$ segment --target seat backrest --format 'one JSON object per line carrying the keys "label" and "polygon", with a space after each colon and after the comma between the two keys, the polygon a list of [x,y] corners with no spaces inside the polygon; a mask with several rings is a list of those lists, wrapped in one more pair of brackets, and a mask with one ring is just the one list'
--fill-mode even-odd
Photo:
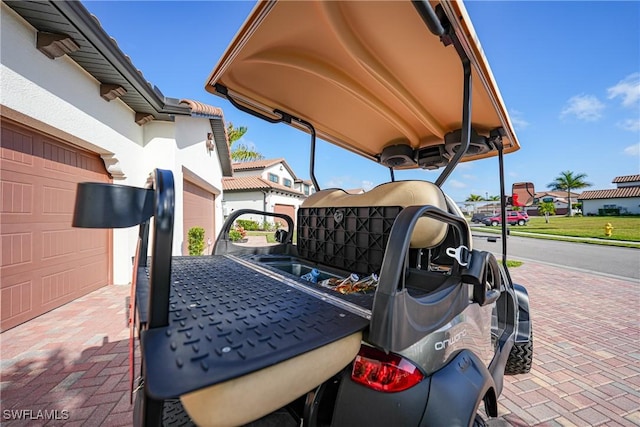
{"label": "seat backrest", "polygon": [[[439,187],[432,183],[424,181],[399,181],[382,184],[362,194],[350,194],[340,189],[329,189],[319,191],[308,197],[302,204],[301,208],[320,207],[399,207],[431,205],[447,211],[445,196]],[[428,218],[421,218],[418,222],[411,238],[411,248],[431,248],[437,246],[444,240],[447,230],[447,224],[437,220]]]}
{"label": "seat backrest", "polygon": [[[433,184],[425,181],[398,181],[380,185],[362,194],[351,194],[339,189],[331,189],[319,191],[308,197],[302,204],[298,212],[298,253],[304,258],[357,272],[368,273],[379,271],[392,225],[400,211],[409,206],[433,205],[447,212],[447,206],[445,197],[440,188]],[[432,218],[419,218],[411,238],[410,247],[415,248],[432,248],[442,243],[448,230],[447,224]]]}

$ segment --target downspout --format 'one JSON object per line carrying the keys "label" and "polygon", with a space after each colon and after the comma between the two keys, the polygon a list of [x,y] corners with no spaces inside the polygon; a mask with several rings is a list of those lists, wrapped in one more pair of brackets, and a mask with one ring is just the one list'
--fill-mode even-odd
{"label": "downspout", "polygon": [[[267,193],[265,190],[261,190],[261,191],[263,194],[263,212],[267,212]],[[263,222],[262,220],[263,226],[266,222],[266,215],[263,215]]]}

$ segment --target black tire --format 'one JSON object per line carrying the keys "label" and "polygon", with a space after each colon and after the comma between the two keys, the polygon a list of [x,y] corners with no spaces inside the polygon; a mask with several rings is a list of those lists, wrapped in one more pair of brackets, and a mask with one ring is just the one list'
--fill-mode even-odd
{"label": "black tire", "polygon": [[524,226],[526,222],[524,221],[526,220],[520,220],[516,223],[520,226]]}
{"label": "black tire", "polygon": [[473,421],[472,427],[487,427],[487,425],[484,419],[480,414],[476,414],[476,415]]}
{"label": "black tire", "polygon": [[533,334],[531,329],[528,341],[523,343],[515,343],[509,355],[505,368],[505,375],[516,375],[529,373],[531,369],[533,360]]}

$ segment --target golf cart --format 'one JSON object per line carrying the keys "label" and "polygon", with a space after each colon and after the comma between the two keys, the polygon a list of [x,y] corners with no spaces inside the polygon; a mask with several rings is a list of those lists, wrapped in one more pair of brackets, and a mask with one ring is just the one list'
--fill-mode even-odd
{"label": "golf cart", "polygon": [[[305,199],[294,218],[284,214],[241,209],[233,212],[225,222],[210,256],[172,257],[174,193],[172,172],[156,169],[147,188],[85,183],[79,185],[73,225],[84,227],[127,227],[140,224],[139,245],[134,264],[134,310],[142,359],[140,376],[136,380],[135,425],[159,425],[183,420],[184,411],[198,425],[232,426],[250,423],[284,413],[297,426],[482,426],[481,408],[488,417],[498,417],[497,402],[503,387],[503,376],[529,372],[532,361],[532,333],[526,288],[512,282],[506,263],[506,224],[502,226],[503,255],[500,263],[491,253],[474,250],[468,225],[456,204],[440,188],[459,163],[498,156],[502,216],[506,211],[503,156],[520,148],[509,117],[463,4],[455,1],[379,2],[282,2],[259,2],[207,80],[206,90],[230,101],[236,108],[272,123],[285,123],[310,133],[310,175],[317,192]],[[320,189],[314,173],[316,137],[389,168],[390,181],[355,196],[340,189]],[[255,247],[234,242],[229,237],[235,222],[243,214],[274,216],[288,225],[275,245]],[[395,171],[416,168],[442,170],[435,182],[395,180]],[[514,187],[534,194],[529,183]]]}

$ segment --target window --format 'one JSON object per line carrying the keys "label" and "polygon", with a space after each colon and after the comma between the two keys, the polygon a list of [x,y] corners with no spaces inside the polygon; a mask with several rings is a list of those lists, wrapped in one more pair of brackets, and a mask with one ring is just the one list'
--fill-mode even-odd
{"label": "window", "polygon": [[305,195],[309,195],[309,185],[305,184],[304,185],[304,193]]}
{"label": "window", "polygon": [[277,175],[270,173],[269,172],[268,177],[269,181],[276,183],[279,183],[279,177]]}
{"label": "window", "polygon": [[551,197],[546,197],[541,200],[546,203],[552,202],[555,200]]}
{"label": "window", "polygon": [[284,178],[283,179],[283,185],[287,187],[291,187],[292,185],[292,181],[290,179]]}

